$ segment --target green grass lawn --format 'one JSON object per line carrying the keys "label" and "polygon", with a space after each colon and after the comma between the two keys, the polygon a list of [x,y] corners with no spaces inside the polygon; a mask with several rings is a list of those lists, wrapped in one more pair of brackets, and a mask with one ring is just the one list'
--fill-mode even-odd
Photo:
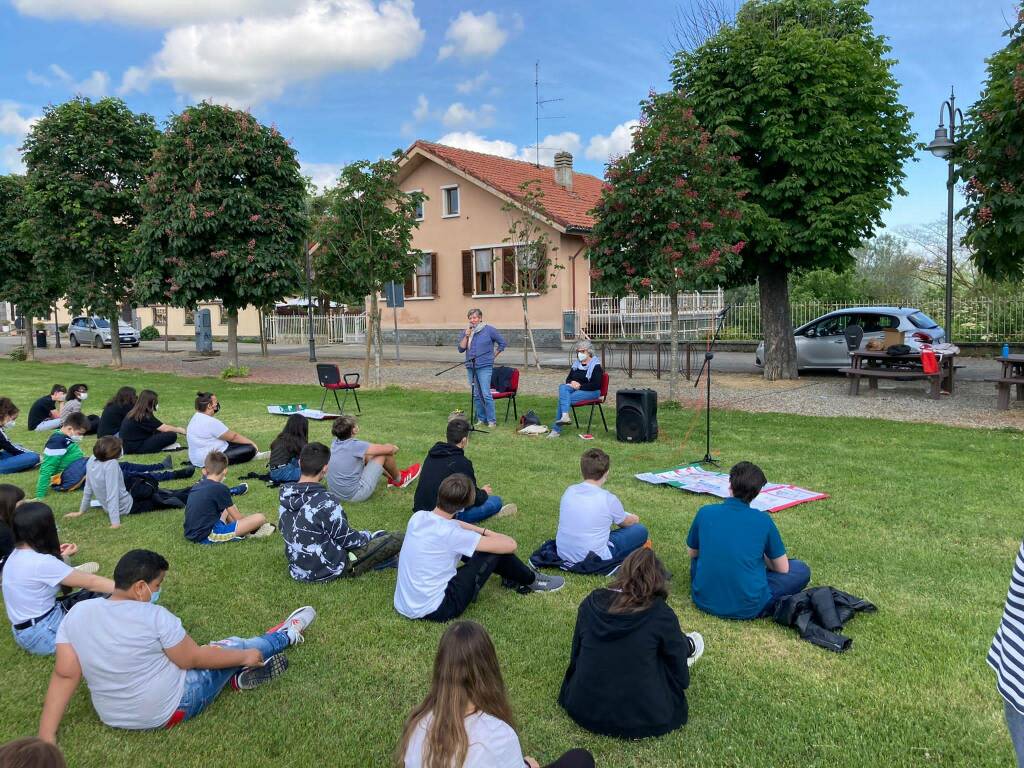
{"label": "green grass lawn", "polygon": [[[632,473],[683,463],[704,454],[700,426],[687,446],[681,443],[693,414],[663,406],[657,444],[625,445],[602,433],[586,444],[569,431],[558,441],[520,437],[507,427],[471,438],[469,452],[480,480],[521,511],[490,526],[517,538],[523,558],[555,531],[560,493],[578,478],[578,455],[590,445],[605,448],[613,459],[610,488],[650,529],[655,547],[675,576],[671,601],[685,629],[703,632],[708,649],[692,673],[689,724],[664,738],[627,742],[590,735],[570,721],[556,703],[579,602],[604,579],[572,576],[557,594],[518,596],[491,582],[465,616],[487,626],[497,646],[525,750],[545,762],[573,745],[590,748],[601,766],[1007,766],[1013,759],[992,674],[983,660],[1002,609],[1015,550],[1022,534],[1021,433],[859,420],[718,412],[714,441],[725,467],[744,458],[762,465],[769,479],[827,492],[832,498],[783,511],[775,517],[790,554],[810,562],[813,584],[829,584],[872,600],[880,610],[848,624],[853,650],[838,656],[800,641],[794,632],[764,620],[744,623],[718,620],[697,611],[690,600],[685,535],[697,508],[712,499],[636,482]],[[441,626],[405,620],[393,611],[394,570],[317,586],[290,580],[280,537],[216,547],[199,547],[183,539],[181,512],[161,512],[129,518],[115,532],[101,511],[61,522],[80,502],[77,494],[50,494],[63,539],[80,544],[79,562],[97,559],[108,576],[121,553],[136,547],[155,549],[172,563],[160,597],[200,644],[231,635],[256,635],[298,606],[312,603],[320,614],[283,679],[254,692],[224,694],[201,717],[169,732],[126,733],[102,726],[82,685],[63,721],[59,740],[72,766],[387,766],[406,714],[424,695]],[[319,401],[316,385],[268,386],[123,371],[0,361],[0,391],[23,408],[14,436],[30,447],[41,448],[45,438],[24,429],[29,405],[55,382],[90,384],[87,412],[97,412],[119,385],[154,388],[161,394],[160,418],[184,427],[197,389],[215,390],[223,405],[221,420],[267,447],[285,420],[265,413],[266,403]],[[419,460],[443,433],[447,414],[464,396],[391,389],[363,394],[362,438],[400,444],[400,465]],[[53,660],[28,656],[7,636],[0,640],[0,741],[34,734]],[[347,509],[355,527],[403,529],[411,510],[412,490],[381,489],[371,500]],[[238,507],[277,518],[277,493],[257,482]],[[532,407],[547,418],[554,400],[522,397],[519,411]],[[35,472],[5,477],[34,494]],[[329,442],[329,422],[311,423],[311,439]],[[257,467],[233,467],[228,481]]]}

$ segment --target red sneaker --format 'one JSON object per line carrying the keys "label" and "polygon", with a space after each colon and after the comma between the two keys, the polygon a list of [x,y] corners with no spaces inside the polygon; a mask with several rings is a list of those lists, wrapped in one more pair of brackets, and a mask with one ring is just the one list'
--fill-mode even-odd
{"label": "red sneaker", "polygon": [[421,471],[421,466],[419,463],[415,463],[402,471],[398,485],[398,487],[403,488],[407,487],[413,483],[419,476]]}

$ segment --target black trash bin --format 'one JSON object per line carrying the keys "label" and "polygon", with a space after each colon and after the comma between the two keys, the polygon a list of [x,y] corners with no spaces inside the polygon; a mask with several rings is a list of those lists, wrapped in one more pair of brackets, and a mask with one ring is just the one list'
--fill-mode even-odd
{"label": "black trash bin", "polygon": [[42,349],[47,348],[47,335],[45,330],[36,330],[36,347]]}

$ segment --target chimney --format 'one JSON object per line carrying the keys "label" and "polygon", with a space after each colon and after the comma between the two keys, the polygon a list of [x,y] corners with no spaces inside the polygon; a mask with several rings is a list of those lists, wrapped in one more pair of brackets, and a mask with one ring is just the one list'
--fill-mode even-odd
{"label": "chimney", "polygon": [[556,184],[564,188],[569,191],[572,191],[573,185],[573,157],[571,153],[564,151],[560,151],[554,154],[554,175]]}

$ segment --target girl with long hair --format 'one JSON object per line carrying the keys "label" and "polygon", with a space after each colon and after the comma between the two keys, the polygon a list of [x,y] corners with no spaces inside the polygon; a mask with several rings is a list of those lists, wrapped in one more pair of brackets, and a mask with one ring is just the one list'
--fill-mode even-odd
{"label": "girl with long hair", "polygon": [[704,651],[703,637],[697,632],[683,634],[675,613],[668,605],[668,573],[652,549],[644,548],[633,552],[624,560],[610,586],[593,591],[579,607],[569,662],[558,701],[577,724],[595,733],[624,738],[640,738],[665,734],[685,724],[688,715],[685,691],[690,681],[689,668]]}
{"label": "girl with long hair", "polygon": [[[72,413],[81,412],[85,415],[82,409],[85,402],[89,395],[88,385],[83,383],[72,384],[68,389],[66,399],[61,407],[60,416],[61,427],[65,424],[68,416]],[[89,435],[97,434],[100,419],[98,415],[91,414],[86,416],[88,427],[84,434]]]}
{"label": "girl with long hair", "polygon": [[25,471],[34,468],[39,464],[40,458],[39,454],[13,442],[7,435],[7,430],[12,429],[20,412],[16,405],[7,397],[0,397],[0,474],[8,474]]}
{"label": "girl with long hair", "polygon": [[19,503],[25,499],[25,493],[21,488],[8,484],[0,484],[0,569],[13,550],[15,545],[12,527],[14,510]]}
{"label": "girl with long hair", "polygon": [[[409,768],[540,768],[536,759],[523,755],[494,645],[483,625],[469,621],[457,621],[450,625],[440,640],[434,664],[431,687],[424,701],[413,710],[406,722],[402,738],[395,757],[395,765]],[[547,768],[593,768],[594,762],[590,753],[583,750],[571,750]]]}
{"label": "girl with long hair", "polygon": [[116,436],[126,415],[135,405],[138,399],[137,393],[134,387],[128,386],[122,386],[117,392],[105,405],[101,413],[97,433],[97,437]]}
{"label": "girl with long hair", "polygon": [[139,395],[137,403],[127,414],[120,427],[119,435],[124,445],[125,454],[146,454],[166,450],[177,450],[177,436],[185,434],[186,429],[161,422],[155,415],[159,406],[159,398],[154,390],[145,389]]}
{"label": "girl with long hair", "polygon": [[[72,545],[61,545],[52,511],[46,504],[39,502],[24,502],[16,507],[13,518],[14,549],[4,564],[2,590],[6,610],[16,644],[34,655],[54,655],[57,630],[65,614],[76,603],[82,600],[106,596],[115,588],[112,580],[74,569],[65,562],[62,556],[73,554]],[[80,591],[68,594],[75,587]],[[58,601],[58,592],[65,595]]]}
{"label": "girl with long hair", "polygon": [[299,455],[308,442],[308,420],[302,414],[291,414],[288,418],[282,431],[273,441],[270,446],[270,456],[268,464],[272,481],[279,484],[297,482],[300,476]]}

